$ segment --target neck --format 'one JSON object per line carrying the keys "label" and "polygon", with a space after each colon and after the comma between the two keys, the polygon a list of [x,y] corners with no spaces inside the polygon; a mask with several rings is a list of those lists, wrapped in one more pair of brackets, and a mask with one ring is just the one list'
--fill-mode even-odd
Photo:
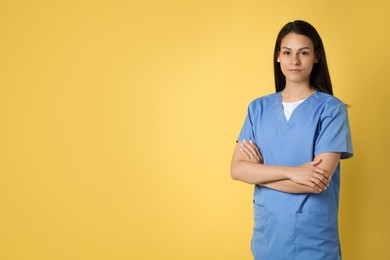
{"label": "neck", "polygon": [[301,100],[306,98],[315,92],[316,91],[312,88],[311,88],[309,84],[302,85],[295,85],[287,84],[282,93],[282,100],[285,102],[293,102]]}

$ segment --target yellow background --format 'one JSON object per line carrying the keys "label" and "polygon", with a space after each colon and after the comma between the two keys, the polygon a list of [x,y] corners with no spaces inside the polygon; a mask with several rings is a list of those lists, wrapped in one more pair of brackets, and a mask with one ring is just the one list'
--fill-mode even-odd
{"label": "yellow background", "polygon": [[390,8],[387,0],[355,1],[318,1],[308,0],[286,1],[58,1],[2,1],[0,8],[0,259],[8,260],[19,259],[187,259],[234,260],[252,259],[249,248],[252,229],[252,186],[230,180],[229,166],[234,144],[245,117],[247,104],[256,97],[273,92],[272,50],[277,33],[284,24],[295,19],[305,19],[317,28],[324,41],[336,97],[351,105],[349,112],[354,144],[355,158],[343,162],[340,219],[340,229],[344,260],[387,259],[390,240],[389,177],[388,163],[389,135],[389,112]]}

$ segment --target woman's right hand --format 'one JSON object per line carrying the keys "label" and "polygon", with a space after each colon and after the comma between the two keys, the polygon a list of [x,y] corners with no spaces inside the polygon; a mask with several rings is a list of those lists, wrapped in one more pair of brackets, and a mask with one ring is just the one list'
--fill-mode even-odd
{"label": "woman's right hand", "polygon": [[297,167],[292,167],[290,171],[290,180],[300,184],[306,185],[315,190],[320,192],[326,189],[330,181],[331,174],[327,171],[317,166],[321,163],[322,159],[318,159],[311,162],[301,165]]}

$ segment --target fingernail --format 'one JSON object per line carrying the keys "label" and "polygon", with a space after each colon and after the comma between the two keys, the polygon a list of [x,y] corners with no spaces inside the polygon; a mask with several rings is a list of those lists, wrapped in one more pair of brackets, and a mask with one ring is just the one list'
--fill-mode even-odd
{"label": "fingernail", "polygon": [[323,189],[319,189],[320,193],[322,190]]}
{"label": "fingernail", "polygon": [[251,140],[248,142],[253,143],[253,141]]}

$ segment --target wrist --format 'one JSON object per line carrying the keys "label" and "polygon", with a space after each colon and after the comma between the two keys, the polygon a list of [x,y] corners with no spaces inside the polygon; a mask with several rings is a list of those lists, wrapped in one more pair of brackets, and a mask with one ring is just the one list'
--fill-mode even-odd
{"label": "wrist", "polygon": [[286,168],[285,166],[285,173],[286,179],[293,180],[294,173],[293,168],[295,167],[291,167],[287,166]]}

